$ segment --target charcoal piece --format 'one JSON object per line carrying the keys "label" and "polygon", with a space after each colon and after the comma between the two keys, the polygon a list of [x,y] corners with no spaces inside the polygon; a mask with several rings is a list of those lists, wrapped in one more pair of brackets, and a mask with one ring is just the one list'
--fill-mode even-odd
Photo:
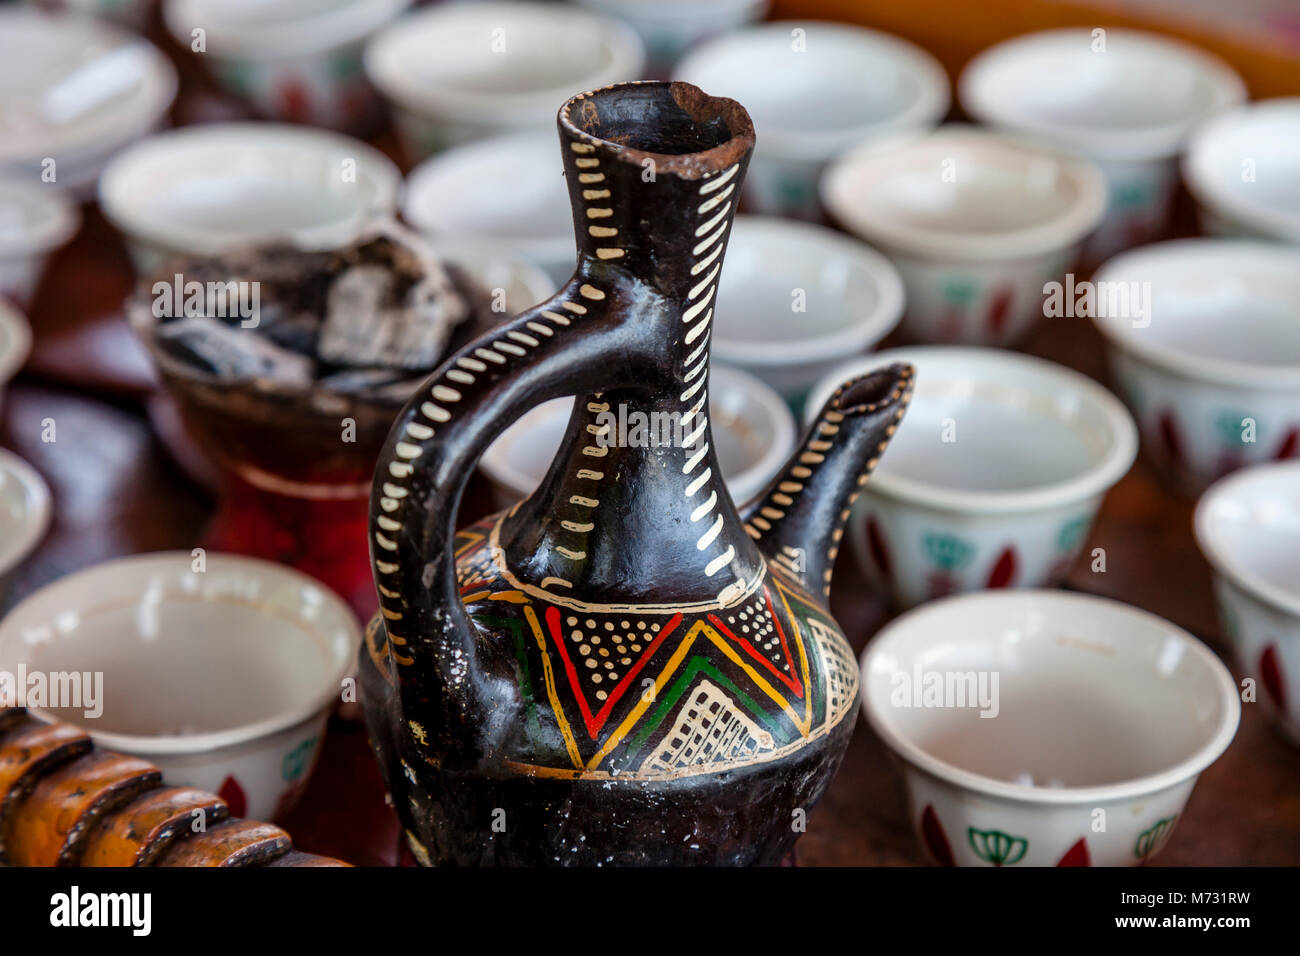
{"label": "charcoal piece", "polygon": [[355,366],[387,366],[406,369],[433,369],[442,355],[453,328],[470,316],[470,305],[455,286],[442,264],[407,231],[386,223],[337,255],[339,269],[327,291],[317,353],[320,360],[333,364]]}
{"label": "charcoal piece", "polygon": [[195,317],[175,320],[160,327],[157,333],[158,344],[164,352],[191,366],[223,378],[240,379],[269,379],[281,384],[306,385],[311,383],[314,372],[314,362],[308,358],[283,349],[252,331],[233,328],[217,320],[205,317]]}
{"label": "charcoal piece", "polygon": [[286,309],[276,309],[269,314],[267,310],[263,308],[263,319],[258,328],[262,335],[280,347],[310,357],[315,355],[320,327],[320,320],[315,314],[305,311],[290,311]]}

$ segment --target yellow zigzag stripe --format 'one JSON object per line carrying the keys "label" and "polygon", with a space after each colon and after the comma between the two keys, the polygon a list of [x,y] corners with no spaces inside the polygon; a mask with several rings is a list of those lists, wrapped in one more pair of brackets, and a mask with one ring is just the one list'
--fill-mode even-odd
{"label": "yellow zigzag stripe", "polygon": [[529,604],[524,606],[524,614],[538,644],[542,659],[546,691],[571,760],[575,768],[579,770],[583,768],[582,759],[578,749],[576,740],[565,717],[556,692],[554,676],[545,639],[533,607]]}

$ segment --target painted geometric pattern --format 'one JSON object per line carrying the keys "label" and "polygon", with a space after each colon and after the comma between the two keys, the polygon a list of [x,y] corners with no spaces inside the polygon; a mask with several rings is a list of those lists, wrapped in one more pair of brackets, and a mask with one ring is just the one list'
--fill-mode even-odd
{"label": "painted geometric pattern", "polygon": [[857,669],[851,651],[833,622],[813,597],[777,568],[737,605],[711,610],[570,607],[504,580],[494,565],[488,544],[493,518],[463,529],[456,538],[457,571],[462,597],[473,620],[496,640],[510,640],[526,717],[507,748],[506,763],[515,771],[541,776],[573,778],[663,778],[709,773],[779,758],[828,733],[852,710],[857,694]]}

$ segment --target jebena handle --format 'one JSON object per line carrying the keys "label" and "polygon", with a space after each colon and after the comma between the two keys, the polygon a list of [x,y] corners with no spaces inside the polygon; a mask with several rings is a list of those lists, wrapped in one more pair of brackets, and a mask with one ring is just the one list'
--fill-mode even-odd
{"label": "jebena handle", "polygon": [[[510,688],[502,686],[497,694],[459,593],[451,543],[462,493],[475,464],[493,440],[525,411],[543,401],[631,379],[631,369],[617,358],[630,355],[620,340],[626,336],[605,293],[586,282],[579,274],[553,298],[481,336],[444,362],[399,414],[378,461],[371,498],[370,551],[390,657],[403,704],[418,702],[426,718],[439,714],[445,725],[436,759],[444,765],[460,756],[472,764],[513,720]],[[447,751],[448,740],[463,748],[459,755]]]}

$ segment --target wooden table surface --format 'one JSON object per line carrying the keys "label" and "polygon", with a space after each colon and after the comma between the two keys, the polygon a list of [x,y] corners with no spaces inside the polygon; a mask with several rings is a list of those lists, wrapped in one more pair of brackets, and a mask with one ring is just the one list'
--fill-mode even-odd
{"label": "wooden table surface", "polygon": [[[180,468],[152,432],[145,406],[155,383],[146,358],[121,319],[119,305],[132,284],[131,271],[119,238],[92,208],[77,239],[54,258],[30,311],[36,342],[31,362],[5,395],[0,441],[36,466],[52,487],[56,514],[50,532],[34,555],[12,574],[1,609],[62,574],[123,554],[196,546],[213,503],[209,494]],[[1245,704],[1239,734],[1225,755],[1204,773],[1167,847],[1154,865],[1292,865],[1300,861],[1300,754],[1273,732],[1259,704]],[[1107,552],[1107,571],[1095,575],[1082,559],[1069,578],[1069,587],[1117,598],[1164,616],[1225,651],[1210,595],[1209,572],[1192,539],[1191,502],[1176,498],[1159,484],[1142,458],[1107,497],[1083,554],[1101,546]],[[925,862],[905,815],[900,776],[883,745],[860,720],[842,768],[814,813],[797,851],[803,865],[905,865]],[[398,829],[360,724],[334,719],[319,767],[301,803],[284,822],[301,849],[372,866],[397,863]],[[1106,381],[1103,344],[1087,319],[1042,319],[1023,348]],[[844,550],[835,578],[833,608],[858,651],[886,618],[883,609],[870,597],[849,548]],[[212,95],[186,66],[176,120],[239,115],[238,107]],[[486,511],[487,496],[481,482],[471,487],[465,516]],[[55,442],[42,440],[48,419],[56,423]]]}

